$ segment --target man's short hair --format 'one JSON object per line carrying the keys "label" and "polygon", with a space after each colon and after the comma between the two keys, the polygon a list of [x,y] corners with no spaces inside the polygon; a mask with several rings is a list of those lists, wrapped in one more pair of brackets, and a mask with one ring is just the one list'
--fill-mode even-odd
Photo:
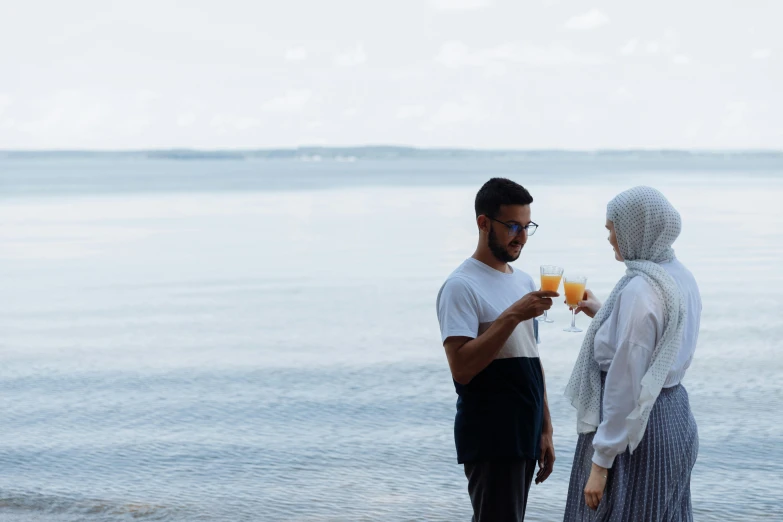
{"label": "man's short hair", "polygon": [[485,215],[490,218],[494,218],[499,214],[501,205],[528,205],[532,203],[533,199],[529,192],[522,186],[515,182],[505,178],[492,178],[483,185],[476,195],[475,204],[476,216]]}

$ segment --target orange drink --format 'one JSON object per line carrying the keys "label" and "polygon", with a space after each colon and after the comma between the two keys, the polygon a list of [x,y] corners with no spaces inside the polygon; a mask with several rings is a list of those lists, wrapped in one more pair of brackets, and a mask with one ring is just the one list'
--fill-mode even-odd
{"label": "orange drink", "polygon": [[565,292],[566,296],[566,302],[569,307],[577,307],[579,301],[583,300],[586,284],[587,283],[574,282],[566,281],[564,285]]}
{"label": "orange drink", "polygon": [[557,292],[560,286],[561,276],[557,275],[545,275],[541,274],[541,290],[546,291],[550,291]]}
{"label": "orange drink", "polygon": [[572,315],[571,326],[563,330],[567,332],[581,332],[582,330],[575,326],[576,309],[578,306],[578,302],[583,299],[586,287],[587,278],[583,276],[577,276],[567,275],[564,282],[564,286],[566,297],[566,303],[569,307]]}
{"label": "orange drink", "polygon": [[[540,267],[541,283],[541,291],[549,291],[558,292],[558,290],[563,273],[563,268],[552,265],[543,265]],[[539,319],[540,322],[547,323],[552,323],[555,321],[548,317],[547,311],[544,311],[543,317]]]}

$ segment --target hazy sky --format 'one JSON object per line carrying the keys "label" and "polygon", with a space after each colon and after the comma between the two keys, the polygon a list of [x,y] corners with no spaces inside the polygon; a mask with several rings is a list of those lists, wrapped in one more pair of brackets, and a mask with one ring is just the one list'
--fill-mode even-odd
{"label": "hazy sky", "polygon": [[396,144],[493,148],[783,148],[783,1],[642,1],[470,0],[247,0],[25,1],[0,0],[0,149],[59,148],[116,149],[182,147],[219,148],[259,148],[310,145]]}

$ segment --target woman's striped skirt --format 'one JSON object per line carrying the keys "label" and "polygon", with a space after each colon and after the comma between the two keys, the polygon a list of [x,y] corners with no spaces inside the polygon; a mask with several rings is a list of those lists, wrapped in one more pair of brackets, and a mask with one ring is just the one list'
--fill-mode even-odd
{"label": "woman's striped skirt", "polygon": [[687,392],[682,385],[662,389],[652,409],[646,430],[641,442],[632,455],[628,450],[617,456],[609,473],[603,497],[596,512],[585,505],[584,490],[591,471],[593,451],[592,442],[594,433],[579,435],[571,475],[564,522],[689,522],[693,520],[690,490],[690,476],[698,454],[698,435],[696,423],[691,411]]}

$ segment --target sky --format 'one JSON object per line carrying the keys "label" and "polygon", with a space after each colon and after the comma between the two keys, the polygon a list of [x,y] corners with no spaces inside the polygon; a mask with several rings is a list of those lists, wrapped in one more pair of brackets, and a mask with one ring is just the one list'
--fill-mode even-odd
{"label": "sky", "polygon": [[409,145],[423,147],[613,149],[631,148],[748,149],[783,149],[783,2],[776,0],[603,1],[511,0],[247,0],[25,1],[0,0],[0,149],[278,148],[309,145],[346,146],[369,144]]}

